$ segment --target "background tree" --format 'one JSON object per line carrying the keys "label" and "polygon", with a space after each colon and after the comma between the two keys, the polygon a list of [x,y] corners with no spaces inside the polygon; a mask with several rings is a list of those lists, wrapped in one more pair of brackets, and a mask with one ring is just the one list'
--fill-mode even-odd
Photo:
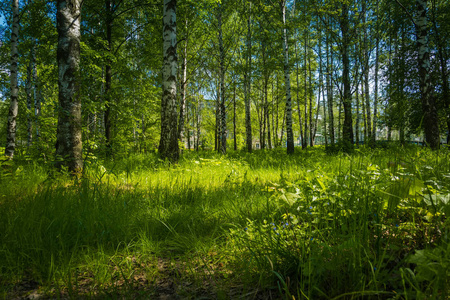
{"label": "background tree", "polygon": [[9,159],[13,158],[16,145],[16,120],[18,112],[18,95],[19,91],[18,86],[18,58],[19,56],[17,43],[19,32],[19,4],[18,0],[12,0],[11,3],[12,8],[11,39],[10,43],[11,47],[10,84],[10,104],[7,125],[7,140],[5,150],[5,154]]}
{"label": "background tree", "polygon": [[72,173],[79,173],[83,170],[82,149],[81,114],[81,104],[79,75],[80,53],[80,43],[81,35],[80,31],[81,17],[81,2],[78,0],[58,0],[57,5],[57,20],[58,42],[57,56],[59,75],[58,81],[59,93],[58,125],[57,130],[56,155],[64,159],[59,164],[65,164]]}
{"label": "background tree", "polygon": [[285,87],[286,93],[286,120],[287,142],[287,153],[290,154],[294,153],[294,144],[292,124],[292,100],[291,96],[290,75],[289,61],[288,40],[288,35],[286,25],[286,1],[281,0],[280,3],[282,15],[283,27],[284,64]]}
{"label": "background tree", "polygon": [[444,116],[444,120],[446,121],[447,129],[447,145],[450,141],[450,93],[448,59],[449,39],[450,29],[448,24],[450,20],[450,3],[447,1],[440,1],[434,0],[430,2],[432,6],[431,10],[431,18],[434,42],[435,46],[437,50],[439,65],[442,90],[440,97],[438,95],[437,99],[438,105],[443,106]]}
{"label": "background tree", "polygon": [[418,68],[422,105],[426,141],[432,149],[438,149],[440,144],[440,134],[438,122],[438,116],[433,91],[433,87],[430,74],[430,52],[428,42],[428,34],[427,1],[425,0],[417,0],[417,16],[415,21],[417,40],[418,64]]}
{"label": "background tree", "polygon": [[250,152],[252,151],[252,136],[251,113],[250,101],[251,89],[251,81],[252,59],[252,1],[250,0],[245,4],[248,10],[247,17],[247,34],[245,56],[246,57],[245,62],[244,84],[245,112],[245,121],[246,143],[247,151]]}
{"label": "background tree", "polygon": [[[329,147],[346,137],[351,148],[353,140],[344,134],[344,128],[358,134],[359,141],[389,139],[403,142],[422,140],[425,124],[421,94],[418,55],[419,16],[417,2],[398,1],[403,7],[385,0],[353,1],[330,0],[286,2],[286,22],[283,26],[279,1],[226,0],[220,3],[222,44],[220,48],[217,13],[218,1],[206,0],[200,1],[184,0],[178,2],[178,40],[177,99],[174,106],[177,112],[177,134],[182,147],[193,149],[230,148],[263,149],[285,146],[289,132],[289,119],[285,98],[287,82],[284,78],[284,44],[292,50],[287,65],[293,72],[288,77],[291,88],[292,130],[293,140],[305,144],[327,143]],[[161,37],[163,5],[157,1],[105,0],[84,2],[80,49],[80,97],[83,104],[81,119],[85,159],[126,156],[131,152],[146,152],[160,147],[162,123],[163,50]],[[15,145],[29,155],[47,159],[55,155],[57,112],[59,107],[57,77],[57,33],[54,24],[56,2],[40,0],[18,1],[22,19],[18,38],[17,98],[18,108]],[[439,132],[448,132],[450,107],[448,103],[448,38],[449,3],[440,0],[426,2],[428,49],[428,71],[435,107]],[[10,56],[13,18],[10,0],[2,0],[0,7],[9,23],[1,24],[0,88],[4,99],[11,96]],[[0,105],[2,120],[0,136],[1,143],[6,144],[8,101]],[[288,37],[285,43],[284,27]]]}
{"label": "background tree", "polygon": [[177,162],[179,158],[179,150],[178,145],[176,100],[177,94],[177,47],[176,24],[176,14],[177,0],[164,0],[163,24],[163,71],[162,75],[163,83],[163,93],[161,105],[161,137],[159,147],[159,152],[162,159],[166,158],[173,162]]}

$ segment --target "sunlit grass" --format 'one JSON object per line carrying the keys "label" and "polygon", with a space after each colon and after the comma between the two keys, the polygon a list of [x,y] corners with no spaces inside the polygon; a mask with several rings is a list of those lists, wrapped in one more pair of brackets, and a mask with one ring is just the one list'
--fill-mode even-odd
{"label": "sunlit grass", "polygon": [[[450,181],[450,167],[448,151],[434,152],[418,148],[399,148],[383,150],[358,150],[353,155],[339,154],[328,155],[318,148],[288,156],[281,150],[250,153],[234,152],[224,156],[209,152],[185,152],[179,164],[173,165],[159,161],[155,155],[134,155],[119,161],[109,162],[87,159],[84,177],[76,181],[53,170],[51,166],[26,160],[2,167],[0,201],[0,283],[4,299],[11,294],[20,282],[33,279],[44,293],[73,295],[124,294],[132,298],[138,292],[148,296],[161,294],[161,280],[189,281],[192,285],[178,285],[177,294],[213,293],[217,296],[252,293],[256,291],[269,291],[292,298],[307,298],[376,295],[380,297],[445,296],[448,279],[437,279],[426,272],[448,272],[449,259],[444,257],[436,270],[413,262],[415,250],[441,248],[447,245]],[[434,256],[426,252],[422,261],[434,265]]]}

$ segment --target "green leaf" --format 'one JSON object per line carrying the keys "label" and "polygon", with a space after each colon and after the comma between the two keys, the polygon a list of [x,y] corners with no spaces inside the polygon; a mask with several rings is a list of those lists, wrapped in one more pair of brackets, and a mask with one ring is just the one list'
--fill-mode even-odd
{"label": "green leaf", "polygon": [[284,193],[279,197],[290,206],[292,206],[300,196],[294,193],[286,192],[288,193]]}

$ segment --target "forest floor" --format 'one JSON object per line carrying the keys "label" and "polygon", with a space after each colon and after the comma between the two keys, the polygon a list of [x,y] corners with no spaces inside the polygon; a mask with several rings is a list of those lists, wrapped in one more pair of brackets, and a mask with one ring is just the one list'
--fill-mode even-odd
{"label": "forest floor", "polygon": [[[135,266],[133,275],[125,279],[117,279],[101,287],[96,286],[94,276],[84,275],[77,279],[77,283],[75,288],[71,290],[67,287],[62,287],[58,291],[54,288],[49,289],[42,289],[37,282],[32,279],[23,279],[15,285],[11,292],[6,297],[10,299],[50,299],[56,297],[62,299],[71,299],[75,294],[77,298],[97,299],[110,298],[143,299],[177,299],[194,296],[195,298],[208,299],[215,299],[215,292],[213,274],[209,279],[205,278],[201,284],[193,283],[199,279],[194,279],[181,275],[185,272],[181,263],[175,263],[168,259],[159,258],[154,261],[146,264],[134,262]],[[158,273],[157,277],[149,280],[148,269],[156,269]],[[131,261],[135,258],[129,258]]]}
{"label": "forest floor", "polygon": [[282,151],[232,152],[224,156],[209,152],[187,152],[176,166],[158,160],[157,155],[136,155],[113,161],[102,161],[94,157],[87,161],[83,178],[75,180],[54,170],[51,163],[24,157],[1,167],[0,178],[0,299],[373,299],[444,299],[450,295],[450,220],[450,153],[446,150],[435,152],[417,147],[382,149],[357,149],[354,154],[328,153],[319,147],[288,156]]}
{"label": "forest floor", "polygon": [[[159,300],[182,299],[253,299],[258,300],[279,299],[280,295],[278,291],[246,287],[237,281],[233,284],[228,282],[224,285],[224,279],[230,275],[231,270],[225,270],[223,264],[211,265],[207,267],[200,263],[204,267],[197,267],[198,274],[192,277],[192,270],[187,269],[186,264],[181,259],[157,258],[149,262],[138,262],[134,256],[129,258],[133,263],[134,267],[131,275],[126,278],[117,278],[101,286],[96,286],[94,276],[90,274],[80,275],[77,279],[76,286],[72,287],[59,286],[57,289],[52,283],[42,286],[32,278],[23,278],[12,285],[8,293],[4,295],[6,299],[74,299],[154,299]],[[154,275],[149,277],[149,273]]]}

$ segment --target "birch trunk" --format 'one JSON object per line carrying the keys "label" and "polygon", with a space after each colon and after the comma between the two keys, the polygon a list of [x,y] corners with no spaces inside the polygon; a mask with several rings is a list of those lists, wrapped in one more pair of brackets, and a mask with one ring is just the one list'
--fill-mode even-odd
{"label": "birch trunk", "polygon": [[338,134],[337,138],[338,142],[341,142],[341,133],[342,115],[342,95],[339,100],[338,111]]}
{"label": "birch trunk", "polygon": [[308,88],[307,77],[308,79],[307,72],[307,56],[308,58],[307,49],[308,41],[307,37],[307,33],[305,30],[305,37],[304,46],[305,44],[304,51],[304,140],[302,140],[302,149],[306,149],[308,144],[308,113],[307,115],[308,109],[307,111]]}
{"label": "birch trunk", "polygon": [[310,143],[310,147],[314,147],[314,137],[313,118],[313,111],[312,113],[313,107],[313,95],[312,78],[311,61],[311,57],[312,56],[308,55],[308,76],[309,96],[309,131]]}
{"label": "birch trunk", "polygon": [[58,40],[57,55],[59,75],[58,85],[59,89],[59,107],[57,131],[56,156],[64,159],[64,161],[59,162],[59,166],[65,165],[72,174],[80,174],[83,168],[82,151],[82,134],[80,85],[79,81],[80,47],[81,34],[80,33],[80,25],[81,13],[80,0],[57,0],[57,22]]}
{"label": "birch trunk", "polygon": [[[27,67],[26,91],[27,107],[27,114],[26,112],[27,118],[27,145],[29,148],[32,144],[32,119],[31,115],[32,107],[32,82],[33,58],[32,60],[33,55],[31,52],[29,64]],[[33,49],[30,51],[33,52]]]}
{"label": "birch trunk", "polygon": [[234,83],[233,86],[233,134],[234,140],[233,144],[235,152],[237,149],[237,145],[236,128],[236,83]]}
{"label": "birch trunk", "polygon": [[355,96],[356,96],[356,110],[355,129],[355,139],[357,147],[359,146],[360,126],[360,116],[359,118],[360,112],[360,107],[359,94],[358,83],[356,86]]}
{"label": "birch trunk", "polygon": [[141,124],[142,132],[141,136],[142,138],[141,142],[142,146],[142,152],[145,153],[147,152],[146,134],[146,125],[145,116],[146,115],[142,114],[141,119]]}
{"label": "birch trunk", "polygon": [[342,133],[344,150],[349,151],[353,148],[353,140],[352,111],[351,87],[350,76],[350,71],[349,48],[350,43],[349,28],[349,9],[348,4],[343,3],[342,8],[341,27],[342,39],[342,46],[341,50],[343,69],[342,73],[343,89],[343,96],[344,120],[343,129]]}
{"label": "birch trunk", "polygon": [[34,84],[34,107],[35,127],[36,135],[35,139],[35,143],[39,146],[40,131],[40,124],[41,104],[42,96],[39,88],[37,72],[36,55],[36,51],[34,51],[33,54],[33,72],[32,76]]}
{"label": "birch trunk", "polygon": [[[270,140],[270,131],[270,126],[268,120],[268,92],[269,76],[269,72],[268,67],[266,63],[266,55],[267,57],[266,48],[266,39],[265,41],[266,36],[264,36],[262,41],[261,42],[262,57],[263,67],[263,123],[263,130],[261,146],[262,149],[265,149],[266,145],[266,128],[268,131],[268,140]],[[269,145],[270,141],[268,141]]]}
{"label": "birch trunk", "polygon": [[[279,94],[279,90],[278,92],[279,86],[279,80],[278,73],[277,71],[276,80],[276,124],[274,128],[274,135],[275,143],[275,147],[278,147],[280,143],[279,140],[278,127],[279,129],[279,98],[278,100]],[[284,117],[283,115],[283,119],[284,121]]]}
{"label": "birch trunk", "polygon": [[162,76],[163,82],[162,86],[163,90],[161,105],[161,134],[159,146],[159,153],[162,159],[167,159],[172,162],[177,162],[179,158],[178,140],[177,113],[176,101],[177,91],[177,50],[176,27],[176,12],[177,0],[164,0],[163,21],[163,65]]}
{"label": "birch trunk", "polygon": [[246,69],[244,81],[245,86],[244,90],[245,114],[246,141],[247,149],[248,153],[252,151],[252,134],[251,119],[250,104],[251,82],[251,62],[252,64],[251,53],[252,46],[251,39],[252,41],[251,32],[251,2],[249,2],[248,28],[246,46],[247,50],[246,65]]}
{"label": "birch trunk", "polygon": [[271,149],[272,149],[271,132],[270,119],[269,108],[268,95],[266,98],[266,113],[267,131],[267,136],[268,148]]}
{"label": "birch trunk", "polygon": [[377,17],[376,24],[376,30],[375,61],[375,68],[374,99],[374,103],[372,135],[372,147],[375,147],[375,144],[377,136],[377,124],[378,95],[378,82],[379,60],[379,7],[379,1],[377,0],[376,3],[376,13]]}
{"label": "birch trunk", "polygon": [[222,154],[226,154],[226,150],[227,146],[226,141],[227,133],[226,120],[225,97],[225,52],[223,42],[222,21],[222,17],[223,4],[219,4],[218,26],[219,28],[219,54],[220,56],[219,69],[220,91],[219,97],[220,105],[220,151]]}
{"label": "birch trunk", "polygon": [[[112,154],[111,120],[111,96],[112,74],[112,62],[110,58],[106,58],[105,75],[105,88],[104,92],[105,96],[105,101],[104,124],[105,128],[106,148],[106,155],[109,156]],[[112,50],[112,30],[113,24],[112,9],[111,0],[105,0],[106,12],[106,34],[107,50],[111,56]]]}
{"label": "birch trunk", "polygon": [[281,4],[283,25],[283,29],[284,61],[284,69],[286,97],[286,124],[287,146],[287,154],[294,154],[294,144],[292,124],[292,108],[291,97],[290,74],[289,62],[288,47],[288,38],[286,24],[286,0],[281,0],[280,2]]}
{"label": "birch trunk", "polygon": [[[367,140],[369,140],[369,141],[373,139],[372,134],[372,125],[371,114],[370,97],[370,93],[368,81],[369,81],[369,77],[365,75],[365,90],[364,88],[365,94],[365,105],[364,103],[365,109],[365,121],[367,125],[365,128],[366,128],[367,134]],[[362,100],[364,101],[364,97]]]}
{"label": "birch trunk", "polygon": [[368,37],[368,27],[366,23],[366,15],[367,11],[366,6],[366,1],[362,1],[362,7],[363,11],[362,22],[365,26],[364,31],[364,42],[363,40],[364,48],[364,79],[365,89],[364,87],[365,94],[362,100],[363,102],[365,98],[366,117],[367,127],[367,139],[372,141],[372,130],[371,126],[372,120],[371,121],[370,98],[369,74],[370,64],[370,52],[369,48],[370,48]]}
{"label": "birch trunk", "polygon": [[[366,112],[365,103],[366,102],[362,101],[362,108],[363,116],[364,130],[363,135],[364,133],[364,141],[368,141],[367,134],[367,125]],[[364,85],[361,81],[361,95],[364,95]],[[363,99],[364,101],[364,96]]]}
{"label": "birch trunk", "polygon": [[[187,57],[188,39],[188,35],[186,35],[186,39],[183,50],[183,59],[181,67],[181,77],[182,75],[181,82],[180,96],[181,100],[179,117],[178,132],[178,140],[183,141],[185,119],[186,109],[186,100],[187,78]],[[187,33],[188,27],[188,21],[186,20],[185,27]]]}
{"label": "birch trunk", "polygon": [[433,2],[433,15],[432,20],[433,26],[436,42],[437,47],[440,66],[440,72],[442,84],[442,94],[444,101],[446,115],[447,131],[447,135],[446,140],[448,145],[450,142],[450,95],[447,65],[447,54],[443,45],[442,40],[440,36],[440,31],[438,28],[434,9],[436,8]]}
{"label": "birch trunk", "polygon": [[[326,41],[327,55],[326,53],[327,65],[327,76],[326,80],[327,88],[327,99],[329,119],[329,131],[331,146],[334,147],[335,143],[334,117],[333,106],[333,95],[332,78],[333,74],[332,70],[333,58],[332,59],[333,54],[332,47],[329,43],[329,34],[327,34]],[[327,50],[330,49],[330,51]]]}
{"label": "birch trunk", "polygon": [[[364,77],[365,89],[364,87],[365,96],[362,100],[364,101],[365,98],[365,110],[366,108],[365,115],[366,113],[367,132],[368,140],[372,140],[372,124],[371,115],[370,96],[369,75],[369,64],[367,61]],[[368,59],[370,58],[365,58]]]}
{"label": "birch trunk", "polygon": [[[388,64],[390,67],[393,63],[393,37],[394,36],[390,35],[388,41],[388,46],[387,44],[388,50]],[[389,112],[391,109],[392,104],[393,100],[393,92],[389,90],[388,96],[384,109]],[[390,140],[392,118],[388,118],[386,123],[387,129],[387,134],[386,138],[389,142]],[[398,45],[397,39],[394,45]],[[394,53],[395,58],[397,56],[395,52]]]}
{"label": "birch trunk", "polygon": [[416,28],[417,36],[418,65],[421,96],[422,100],[422,108],[424,116],[423,119],[426,143],[434,150],[439,149],[440,143],[440,138],[438,120],[437,110],[435,105],[435,101],[433,93],[433,88],[430,75],[430,52],[428,44],[428,30],[427,7],[427,0],[416,0],[417,10]]}
{"label": "birch trunk", "polygon": [[272,90],[272,99],[271,103],[272,109],[272,132],[273,144],[273,148],[276,148],[277,144],[276,139],[277,141],[277,127],[275,127],[279,125],[275,125],[275,110],[278,115],[278,107],[276,111],[275,108],[275,99],[278,97],[275,95],[275,91],[274,84],[275,80],[276,79],[272,78],[272,86],[271,84]]}
{"label": "birch trunk", "polygon": [[[186,132],[186,136],[187,148],[189,151],[191,148],[191,136],[189,128],[185,128]],[[188,127],[189,125],[190,120],[189,117],[189,109],[187,109],[185,115],[185,121],[187,125]]]}
{"label": "birch trunk", "polygon": [[220,87],[218,83],[216,83],[217,92],[215,102],[215,146],[214,151],[220,151],[220,102],[219,104],[220,98]]}
{"label": "birch trunk", "polygon": [[284,110],[283,113],[283,118],[281,128],[281,133],[278,146],[282,146],[282,144],[285,128],[286,114],[286,110]]}
{"label": "birch trunk", "polygon": [[[35,46],[35,40],[33,40],[30,52],[29,63],[27,70],[26,94],[27,98],[27,146],[30,147],[33,142],[33,121],[32,114],[33,92],[33,87],[36,87],[33,84],[35,79],[34,72],[36,68],[35,63],[36,63]],[[36,97],[36,91],[34,91],[34,97]],[[31,0],[27,3],[31,5]],[[29,9],[27,13],[30,13]]]}
{"label": "birch trunk", "polygon": [[9,159],[13,159],[14,153],[16,146],[16,120],[18,112],[18,58],[19,56],[17,43],[18,39],[19,27],[19,9],[18,0],[12,0],[12,12],[13,16],[11,36],[11,51],[10,80],[10,89],[11,89],[9,113],[7,123],[7,139],[6,143],[5,154]]}
{"label": "birch trunk", "polygon": [[[259,104],[258,106],[257,100],[255,100],[254,104],[256,109],[256,114],[258,119],[259,131],[259,143],[260,147],[259,150],[261,147],[263,138],[262,134],[262,126],[263,128],[262,121],[263,123],[262,116],[262,106],[261,109]],[[259,98],[255,98],[257,99]]]}
{"label": "birch trunk", "polygon": [[[403,79],[399,78],[397,80],[398,84],[396,101],[400,100],[399,107],[401,107],[400,112],[399,121],[400,141],[403,146],[405,143],[405,134],[406,120],[406,116],[408,108],[404,100],[407,97],[404,97],[404,87],[405,83]],[[406,32],[404,26],[401,26],[401,41],[400,45],[401,49],[405,49],[406,47],[405,43],[406,37],[405,38]],[[406,70],[406,64],[404,60],[400,60],[400,65],[402,70]],[[399,44],[397,40],[395,48],[396,48],[396,57],[398,57],[398,50]]]}
{"label": "birch trunk", "polygon": [[300,88],[299,75],[299,65],[298,52],[297,41],[295,44],[296,64],[296,85],[297,83],[296,96],[297,106],[299,121],[301,143],[303,144],[304,137],[302,121],[300,106],[299,92]]}
{"label": "birch trunk", "polygon": [[[322,39],[319,39],[318,43],[319,69],[319,83],[320,81],[319,87],[319,91],[320,89],[322,94],[323,108],[323,119],[324,141],[326,148],[328,145],[328,137],[327,122],[325,92],[325,88],[323,82],[323,71],[322,50]],[[320,28],[317,29],[320,30]]]}
{"label": "birch trunk", "polygon": [[314,122],[313,139],[312,139],[315,145],[315,139],[317,131],[318,125],[318,119],[320,111],[320,101],[321,87],[319,84],[318,91],[317,109],[315,116]]}
{"label": "birch trunk", "polygon": [[196,138],[196,147],[195,145],[196,151],[199,151],[200,140],[201,128],[200,129],[201,123],[201,105],[202,107],[201,99],[202,98],[198,97],[198,106],[196,112],[197,113],[196,118],[196,127],[197,131]]}
{"label": "birch trunk", "polygon": [[265,149],[266,145],[266,139],[265,141],[266,133],[266,107],[265,103],[267,95],[267,85],[263,93],[263,98],[262,115],[263,126],[262,129],[262,133],[261,148],[264,149]]}

